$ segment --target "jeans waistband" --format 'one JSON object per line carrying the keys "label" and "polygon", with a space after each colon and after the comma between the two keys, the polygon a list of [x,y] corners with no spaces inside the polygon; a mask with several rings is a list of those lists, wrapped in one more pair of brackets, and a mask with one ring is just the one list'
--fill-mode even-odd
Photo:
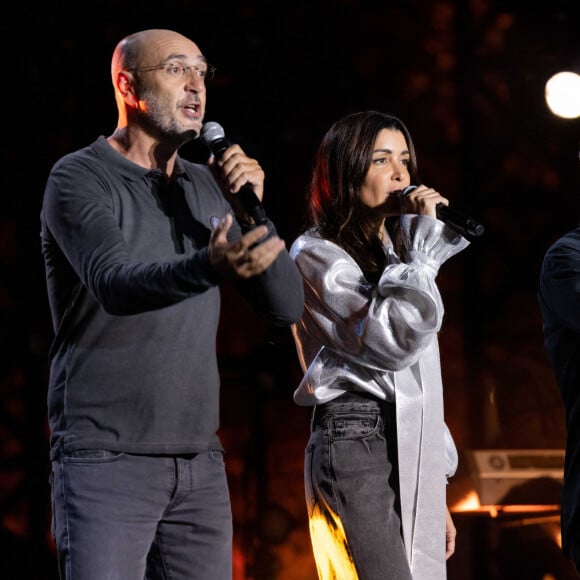
{"label": "jeans waistband", "polygon": [[311,421],[311,425],[321,424],[325,419],[339,414],[352,413],[384,413],[385,410],[394,406],[394,402],[390,402],[379,399],[368,393],[362,393],[346,392],[338,397],[322,404],[315,405],[312,410]]}

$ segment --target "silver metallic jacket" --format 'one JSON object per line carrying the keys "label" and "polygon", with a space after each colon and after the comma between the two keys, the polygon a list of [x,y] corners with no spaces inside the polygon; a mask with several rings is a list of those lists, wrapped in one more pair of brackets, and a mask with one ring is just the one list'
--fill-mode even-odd
{"label": "silver metallic jacket", "polygon": [[445,578],[445,539],[446,481],[456,471],[458,459],[455,445],[444,420],[442,383],[437,335],[443,321],[444,307],[435,281],[440,265],[469,245],[468,241],[440,221],[428,216],[406,214],[400,219],[409,249],[408,264],[400,260],[389,243],[384,246],[389,261],[377,285],[367,282],[356,262],[341,248],[310,230],[297,238],[290,251],[304,279],[305,305],[303,317],[292,329],[304,376],[293,397],[297,404],[306,406],[324,403],[350,390],[365,391],[380,399],[396,401],[398,448],[403,536],[414,580],[439,580]]}

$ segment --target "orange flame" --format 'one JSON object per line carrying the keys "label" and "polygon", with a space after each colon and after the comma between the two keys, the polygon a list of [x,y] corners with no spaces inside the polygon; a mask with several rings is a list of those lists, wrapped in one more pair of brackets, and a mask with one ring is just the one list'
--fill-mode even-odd
{"label": "orange flame", "polygon": [[310,532],[314,556],[319,578],[323,580],[339,579],[358,580],[358,575],[348,548],[345,532],[339,516],[328,507],[323,508],[317,503],[309,520]]}
{"label": "orange flame", "polygon": [[478,495],[473,489],[465,496],[454,505],[450,509],[455,512],[460,511],[471,511],[478,510],[481,506]]}

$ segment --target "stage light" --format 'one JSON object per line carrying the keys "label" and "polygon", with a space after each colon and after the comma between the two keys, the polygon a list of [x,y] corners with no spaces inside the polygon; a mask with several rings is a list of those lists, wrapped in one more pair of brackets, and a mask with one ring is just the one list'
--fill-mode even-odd
{"label": "stage light", "polygon": [[545,89],[545,100],[550,110],[557,116],[568,119],[572,119],[580,117],[580,75],[569,71],[563,71],[554,75],[546,82]]}

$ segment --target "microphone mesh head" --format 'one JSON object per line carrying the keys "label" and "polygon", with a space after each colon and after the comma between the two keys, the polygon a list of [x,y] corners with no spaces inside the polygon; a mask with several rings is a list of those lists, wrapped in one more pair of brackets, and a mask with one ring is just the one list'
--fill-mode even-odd
{"label": "microphone mesh head", "polygon": [[207,147],[213,142],[219,139],[223,139],[225,136],[225,132],[223,128],[219,123],[215,122],[208,122],[203,125],[200,135],[200,139]]}

